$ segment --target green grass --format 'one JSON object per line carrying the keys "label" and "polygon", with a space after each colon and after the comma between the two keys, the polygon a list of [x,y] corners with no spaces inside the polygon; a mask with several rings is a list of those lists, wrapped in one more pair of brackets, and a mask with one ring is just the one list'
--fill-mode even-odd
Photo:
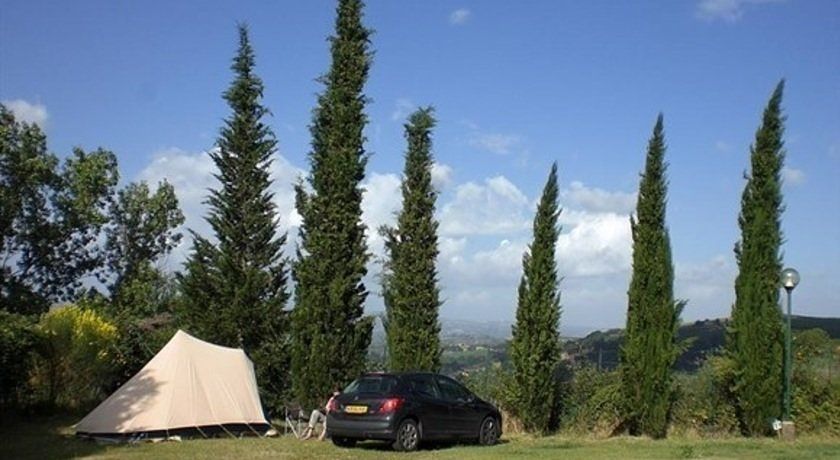
{"label": "green grass", "polygon": [[231,458],[239,460],[253,458],[292,459],[370,459],[393,458],[419,460],[424,459],[555,459],[669,459],[692,458],[719,459],[840,459],[840,440],[823,438],[802,438],[793,443],[786,443],[773,439],[671,439],[660,441],[623,437],[601,440],[561,435],[543,438],[533,438],[522,436],[505,437],[502,444],[493,447],[463,446],[438,447],[409,454],[393,453],[380,443],[364,443],[353,449],[340,449],[327,442],[297,440],[291,437],[267,439],[216,439],[152,444],[105,446],[73,438],[70,426],[71,421],[64,417],[52,417],[8,422],[0,426],[0,459],[56,459],[60,458],[137,459],[208,459]]}

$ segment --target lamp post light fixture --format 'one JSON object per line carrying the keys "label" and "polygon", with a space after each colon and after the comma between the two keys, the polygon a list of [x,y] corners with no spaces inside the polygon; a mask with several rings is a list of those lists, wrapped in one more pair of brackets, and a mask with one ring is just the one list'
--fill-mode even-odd
{"label": "lamp post light fixture", "polygon": [[791,419],[791,404],[792,350],[791,336],[792,332],[791,322],[792,312],[792,292],[798,284],[800,280],[800,275],[794,268],[785,268],[781,274],[781,283],[786,292],[787,308],[785,338],[784,373],[784,393],[782,423],[781,435],[784,439],[791,440],[795,439],[795,430],[793,421]]}

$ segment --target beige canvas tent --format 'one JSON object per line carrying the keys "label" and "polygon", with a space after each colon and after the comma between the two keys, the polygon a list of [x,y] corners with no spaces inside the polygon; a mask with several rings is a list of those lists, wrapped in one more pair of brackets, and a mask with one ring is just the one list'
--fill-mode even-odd
{"label": "beige canvas tent", "polygon": [[264,433],[269,427],[262,410],[252,362],[241,349],[226,348],[205,342],[179,330],[167,344],[136,374],[77,424],[76,431],[81,436],[126,438],[165,437],[176,434],[194,433],[200,435],[221,432],[243,432]]}

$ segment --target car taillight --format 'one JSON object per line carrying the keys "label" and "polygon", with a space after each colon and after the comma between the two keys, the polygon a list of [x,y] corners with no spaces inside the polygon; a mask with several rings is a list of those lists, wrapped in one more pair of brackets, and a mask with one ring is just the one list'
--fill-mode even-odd
{"label": "car taillight", "polygon": [[399,409],[403,403],[403,399],[399,398],[390,398],[385,400],[380,408],[379,413],[392,413]]}

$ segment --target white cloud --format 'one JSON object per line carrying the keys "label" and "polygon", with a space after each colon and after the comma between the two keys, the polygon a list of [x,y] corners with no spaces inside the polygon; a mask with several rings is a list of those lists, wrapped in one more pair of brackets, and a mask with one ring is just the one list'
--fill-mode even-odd
{"label": "white cloud", "polygon": [[449,23],[452,25],[461,25],[467,22],[471,16],[471,11],[465,8],[461,8],[452,12],[449,16]]}
{"label": "white cloud", "polygon": [[689,300],[683,315],[684,321],[728,316],[734,299],[734,280],[737,274],[737,269],[733,258],[718,254],[705,261],[686,263],[675,262],[675,297]]}
{"label": "white cloud", "polygon": [[[203,236],[210,233],[210,228],[204,219],[206,208],[204,202],[208,193],[208,189],[218,187],[218,182],[213,176],[216,167],[207,152],[192,153],[176,148],[169,148],[155,154],[151,163],[138,174],[136,178],[154,184],[165,179],[174,187],[182,211],[185,217],[184,229],[192,229]],[[190,247],[186,237],[182,242],[181,246],[185,248]]]}
{"label": "white cloud", "polygon": [[[440,197],[438,219],[440,223],[438,267],[444,305],[441,314],[446,317],[512,320],[515,314],[516,290],[521,274],[522,257],[531,240],[530,226],[533,218],[535,197],[529,197],[505,176],[495,176],[480,181],[452,184],[453,191]],[[632,194],[586,187],[583,183],[574,182],[562,193],[564,209],[560,216],[562,230],[557,243],[558,273],[563,280],[561,285],[564,325],[579,326],[614,327],[622,324],[626,307],[626,293],[632,254],[632,246],[628,215],[634,200]],[[205,220],[207,188],[216,187],[215,166],[206,152],[192,153],[177,149],[168,149],[158,153],[136,178],[155,183],[164,178],[173,184],[186,217],[185,227],[208,237],[212,233]],[[382,309],[381,299],[376,294],[379,290],[377,258],[383,255],[383,242],[377,231],[382,224],[393,225],[401,202],[400,177],[394,173],[370,173],[363,184],[362,219],[368,227],[368,248],[374,254],[365,283],[372,293],[366,306],[372,311]],[[720,256],[710,261],[693,265],[676,265],[677,296],[691,300],[687,317],[697,316],[698,307],[707,316],[726,315],[731,301],[732,262]],[[293,252],[300,218],[295,211],[293,185],[306,172],[278,154],[271,169],[280,230],[290,232],[286,252]],[[167,261],[168,268],[176,271],[187,256],[191,243],[188,237]],[[436,164],[437,183],[452,183],[452,167]]]}
{"label": "white cloud", "polygon": [[598,212],[609,212],[628,215],[634,211],[636,198],[636,193],[615,192],[611,192],[598,188],[594,188],[586,187],[582,182],[574,181],[570,184],[570,188],[561,192],[561,200],[565,205],[568,199],[568,204],[587,211]]}
{"label": "white cloud", "polygon": [[438,246],[439,251],[438,260],[444,263],[451,264],[458,264],[462,259],[462,254],[467,242],[467,238],[453,238],[442,236],[444,237],[439,237]]}
{"label": "white cloud", "polygon": [[441,233],[445,235],[500,234],[519,231],[527,228],[529,218],[526,214],[529,208],[529,200],[516,186],[503,176],[498,176],[485,180],[483,184],[468,182],[457,186],[454,199],[442,206],[439,219]]}
{"label": "white cloud", "polygon": [[362,219],[367,227],[368,247],[376,256],[384,256],[384,241],[379,232],[379,228],[383,225],[393,226],[396,221],[396,214],[399,210],[401,203],[400,178],[395,174],[384,174],[372,173],[363,185],[364,191],[362,202]]}
{"label": "white cloud", "polygon": [[449,275],[448,279],[457,280],[457,286],[465,285],[470,286],[483,287],[506,285],[515,291],[517,281],[521,274],[521,260],[527,245],[526,240],[520,239],[513,241],[502,238],[496,246],[490,249],[476,251],[464,257],[452,260],[446,270]]}
{"label": "white cloud", "polygon": [[[442,293],[445,302],[442,312],[444,316],[467,318],[479,313],[489,318],[512,320],[516,310],[516,291],[522,271],[522,258],[531,240],[530,224],[533,218],[535,197],[528,197],[504,176],[498,176],[479,183],[469,182],[457,185],[454,196],[443,204],[440,216],[441,232],[439,265]],[[557,243],[558,274],[562,279],[560,286],[562,298],[564,327],[590,328],[622,325],[626,305],[626,292],[632,257],[632,240],[628,215],[635,201],[631,194],[585,187],[581,182],[564,191],[568,201],[560,217],[562,230]]]}
{"label": "white cloud", "polygon": [[521,140],[519,136],[510,134],[490,133],[475,132],[470,135],[469,140],[469,145],[475,148],[491,152],[500,155],[506,155],[511,153],[521,145]]}
{"label": "white cloud", "polygon": [[[564,328],[616,327],[622,324],[626,307],[626,293],[631,261],[631,240],[628,217],[609,213],[591,213],[582,211],[564,212],[563,229],[557,243],[558,274],[561,278],[560,286]],[[475,317],[513,320],[516,307],[516,291],[522,271],[522,258],[530,243],[531,233],[526,229],[500,234],[490,248],[475,250],[469,246],[488,240],[488,236],[474,235],[453,241],[442,238],[439,266],[441,277],[442,295],[447,300],[442,311],[444,316]]]}
{"label": "white cloud", "polygon": [[437,190],[442,190],[451,184],[453,171],[451,167],[445,164],[434,162],[431,169],[432,183]]}
{"label": "white cloud", "polygon": [[725,152],[729,152],[732,150],[732,146],[728,143],[724,141],[720,140],[719,140],[715,142],[715,149],[720,152],[727,153]]}
{"label": "white cloud", "polygon": [[31,124],[36,124],[43,129],[45,128],[49,116],[46,108],[44,105],[36,103],[34,104],[21,99],[16,99],[14,100],[2,101],[2,104],[6,106],[14,115],[17,121],[19,121]]}
{"label": "white cloud", "polygon": [[465,126],[468,130],[466,140],[469,146],[476,149],[500,155],[508,155],[514,153],[524,154],[527,153],[523,145],[523,139],[518,135],[510,133],[490,132],[481,129],[480,125],[468,120],[462,120],[461,124]]}
{"label": "white cloud", "polygon": [[[629,218],[610,213],[588,213],[579,211],[569,212],[563,211],[567,215],[562,221],[563,228],[557,242],[556,253],[560,275],[564,277],[592,277],[625,272],[630,269],[632,253],[632,238],[630,232]],[[528,247],[531,236],[528,231],[506,233],[511,237],[501,239],[497,246],[490,249],[477,251],[463,256],[459,253],[457,257],[448,259],[452,269],[473,280],[512,280],[520,277],[522,256]]]}
{"label": "white cloud", "polygon": [[784,166],[781,171],[784,182],[789,185],[794,186],[803,184],[806,180],[806,176],[804,172],[800,169],[793,168],[786,166]]}
{"label": "white cloud", "polygon": [[564,210],[560,217],[560,224],[564,227],[557,243],[558,266],[563,276],[597,276],[622,272],[630,270],[632,255],[632,238],[628,216],[611,213]]}
{"label": "white cloud", "polygon": [[397,121],[403,120],[417,107],[410,99],[406,98],[400,98],[395,101],[395,107],[391,115],[391,121]]}
{"label": "white cloud", "polygon": [[716,20],[721,20],[730,23],[734,23],[738,21],[743,17],[746,7],[772,3],[779,3],[786,0],[700,0],[697,4],[695,13],[698,18],[711,21]]}

